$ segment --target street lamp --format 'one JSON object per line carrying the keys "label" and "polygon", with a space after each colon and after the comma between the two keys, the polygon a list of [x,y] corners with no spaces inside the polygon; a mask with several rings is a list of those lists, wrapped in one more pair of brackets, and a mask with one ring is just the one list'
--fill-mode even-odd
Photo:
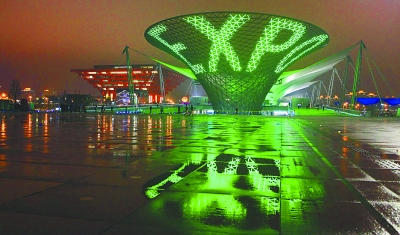
{"label": "street lamp", "polygon": [[49,108],[49,98],[47,97],[45,97],[45,100],[47,104],[47,111]]}

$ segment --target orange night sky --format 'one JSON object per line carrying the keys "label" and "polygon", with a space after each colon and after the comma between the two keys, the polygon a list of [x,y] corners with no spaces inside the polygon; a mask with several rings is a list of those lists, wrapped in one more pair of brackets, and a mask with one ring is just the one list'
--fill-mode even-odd
{"label": "orange night sky", "polygon": [[[325,30],[330,35],[330,42],[326,47],[300,60],[288,69],[295,69],[307,66],[363,40],[367,47],[369,54],[379,67],[391,86],[397,91],[396,95],[400,97],[400,48],[399,44],[400,32],[400,0],[337,0],[333,1],[323,0],[251,0],[247,1],[237,0],[111,0],[60,1],[52,0],[30,1],[26,0],[1,1],[0,14],[0,87],[0,92],[8,92],[12,79],[19,80],[22,88],[30,87],[36,91],[47,89],[54,90],[60,94],[65,90],[70,93],[77,91],[98,95],[98,92],[75,74],[70,72],[71,69],[88,68],[101,64],[124,64],[122,51],[126,45],[153,57],[182,67],[178,60],[149,44],[143,36],[147,27],[166,18],[199,12],[226,11],[258,12],[286,16],[308,22]],[[138,54],[131,54],[131,63],[154,63]]]}

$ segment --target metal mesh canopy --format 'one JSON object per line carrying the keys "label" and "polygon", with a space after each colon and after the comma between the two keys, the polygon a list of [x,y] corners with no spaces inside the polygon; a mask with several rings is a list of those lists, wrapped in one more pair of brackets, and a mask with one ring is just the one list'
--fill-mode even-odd
{"label": "metal mesh canopy", "polygon": [[308,23],[285,17],[258,13],[218,12],[179,16],[162,21],[151,26],[145,32],[146,39],[153,45],[171,54],[187,66],[194,74],[206,92],[215,111],[229,112],[236,109],[250,111],[259,111],[266,96],[271,87],[286,68],[302,57],[325,46],[329,40],[328,35],[321,29]]}

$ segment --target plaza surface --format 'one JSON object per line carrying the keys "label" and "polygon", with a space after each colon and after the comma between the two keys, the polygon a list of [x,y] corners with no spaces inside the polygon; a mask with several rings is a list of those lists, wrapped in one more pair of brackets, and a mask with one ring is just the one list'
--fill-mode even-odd
{"label": "plaza surface", "polygon": [[295,117],[284,117],[232,115],[197,115],[188,117],[176,114],[133,115],[65,113],[0,113],[1,126],[0,139],[0,234],[289,234],[400,234],[400,173],[399,118],[342,117],[331,115],[313,116],[300,109]]}

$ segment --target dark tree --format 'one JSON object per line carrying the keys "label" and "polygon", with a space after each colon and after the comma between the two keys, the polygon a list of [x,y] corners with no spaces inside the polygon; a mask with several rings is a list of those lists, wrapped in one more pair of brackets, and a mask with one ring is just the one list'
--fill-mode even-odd
{"label": "dark tree", "polygon": [[13,80],[11,86],[9,93],[9,97],[13,98],[14,102],[14,109],[16,112],[17,108],[17,103],[16,101],[19,97],[21,93],[21,90],[20,85],[18,80]]}

